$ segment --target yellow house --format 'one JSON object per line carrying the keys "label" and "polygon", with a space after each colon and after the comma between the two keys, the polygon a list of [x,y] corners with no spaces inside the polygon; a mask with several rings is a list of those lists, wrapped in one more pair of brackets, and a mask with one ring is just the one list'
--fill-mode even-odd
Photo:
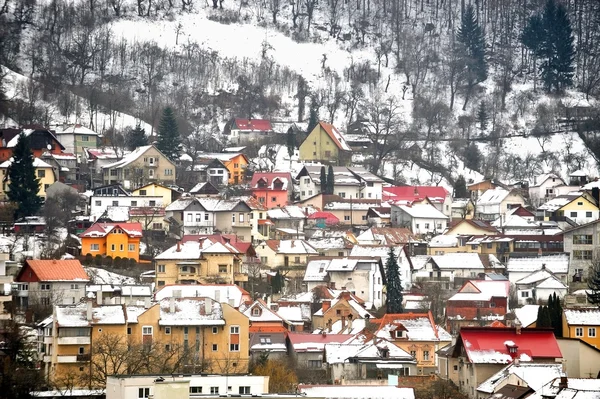
{"label": "yellow house", "polygon": [[247,281],[247,274],[242,273],[242,254],[234,247],[228,243],[215,242],[208,238],[202,238],[198,241],[190,241],[179,243],[160,254],[156,258],[156,281],[157,287],[174,284],[204,284],[208,283],[237,284]]}
{"label": "yellow house", "polygon": [[351,154],[351,149],[339,131],[332,125],[328,123],[320,121],[308,135],[299,148],[299,154],[300,160],[307,161],[321,161],[330,164],[345,165],[350,162]]}
{"label": "yellow house", "polygon": [[303,274],[309,258],[312,256],[318,256],[318,252],[305,240],[292,239],[288,240],[268,240],[260,242],[255,246],[255,251],[260,258],[262,265],[271,269],[278,268],[283,268],[288,270],[297,269]]}
{"label": "yellow house", "polygon": [[495,235],[500,234],[498,230],[487,222],[481,220],[463,219],[459,219],[451,221],[448,229],[444,233],[446,236],[451,234],[456,235]]}
{"label": "yellow house", "polygon": [[153,145],[139,147],[130,153],[126,155],[120,160],[102,167],[103,179],[104,184],[107,185],[118,183],[127,189],[133,189],[147,184],[151,182],[158,182],[164,184],[175,184],[176,178],[176,165]]}
{"label": "yellow house", "polygon": [[[46,199],[46,191],[50,185],[51,185],[57,180],[52,166],[38,158],[34,158],[33,165],[35,169],[35,175],[39,182],[39,188],[38,195],[42,198]],[[5,200],[8,198],[8,194],[10,181],[9,176],[9,170],[12,163],[10,159],[0,164],[0,168],[2,176],[2,184],[0,188],[0,199]]]}
{"label": "yellow house", "polygon": [[131,193],[132,196],[158,196],[162,197],[162,206],[165,207],[170,204],[180,196],[179,192],[163,185],[153,182],[135,189]]}
{"label": "yellow house", "polygon": [[[112,374],[124,374],[133,370],[139,373],[166,372],[170,370],[185,371],[191,368],[199,372],[222,374],[234,374],[247,373],[249,364],[249,319],[230,305],[217,302],[209,298],[166,298],[157,303],[148,303],[144,306],[97,305],[90,301],[74,305],[55,306],[51,324],[46,323],[42,335],[42,367],[50,381],[59,388],[79,386],[105,387],[105,376]],[[140,361],[142,353],[160,360],[160,364],[154,361],[145,365]]]}
{"label": "yellow house", "polygon": [[593,346],[598,349],[600,349],[600,309],[596,308],[567,308],[563,310],[562,322],[563,324],[563,337],[579,339]]}
{"label": "yellow house", "polygon": [[570,219],[580,225],[600,219],[600,210],[592,197],[588,193],[582,193],[561,195],[554,198],[539,207],[536,212],[538,217],[543,217],[543,220],[550,221],[561,221],[566,219]]}
{"label": "yellow house", "polygon": [[432,238],[428,245],[427,250],[427,255],[443,255],[449,253],[475,253],[483,255],[494,255],[499,258],[514,251],[514,238],[499,236],[487,236],[483,235],[479,236],[463,235],[447,235],[443,234]]}

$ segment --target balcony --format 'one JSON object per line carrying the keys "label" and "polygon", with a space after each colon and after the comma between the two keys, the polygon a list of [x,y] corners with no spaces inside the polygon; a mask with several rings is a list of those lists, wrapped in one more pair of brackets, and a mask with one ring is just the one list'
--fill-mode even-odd
{"label": "balcony", "polygon": [[57,358],[57,363],[76,363],[77,361],[77,355],[58,355]]}
{"label": "balcony", "polygon": [[58,345],[88,345],[92,342],[89,336],[77,336],[75,337],[59,337],[58,340]]}
{"label": "balcony", "polygon": [[183,223],[184,227],[214,227],[214,223],[210,221],[187,221]]}
{"label": "balcony", "polygon": [[248,280],[248,275],[244,273],[234,273],[234,281],[237,282],[247,282]]}
{"label": "balcony", "polygon": [[80,354],[76,356],[77,363],[78,362],[87,362],[91,360],[91,354],[87,353],[89,354]]}

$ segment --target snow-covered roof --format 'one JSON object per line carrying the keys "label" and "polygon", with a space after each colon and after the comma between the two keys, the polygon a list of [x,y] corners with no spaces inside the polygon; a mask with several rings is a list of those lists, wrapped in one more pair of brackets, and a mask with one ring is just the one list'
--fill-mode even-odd
{"label": "snow-covered roof", "polygon": [[359,265],[379,263],[379,258],[373,257],[344,257],[342,258],[334,258],[310,260],[307,265],[305,271],[304,281],[326,281],[328,272],[353,272]]}
{"label": "snow-covered roof", "polygon": [[90,324],[86,317],[87,308],[87,304],[78,304],[71,306],[56,306],[55,309],[56,317],[56,321],[59,327],[89,327]]}
{"label": "snow-covered roof", "polygon": [[[510,284],[508,280],[504,281],[486,280],[470,280],[454,295],[447,301],[488,301],[494,298],[508,298]],[[477,290],[472,290],[474,286]]]}
{"label": "snow-covered roof", "polygon": [[71,125],[65,128],[61,131],[57,131],[56,133],[57,135],[66,134],[90,135],[98,136],[98,133],[86,127],[79,124],[74,124],[76,125]]}
{"label": "snow-covered roof", "polygon": [[[252,323],[261,322],[283,322],[284,320],[275,312],[270,309],[263,301],[259,299],[249,306],[243,313]],[[254,309],[258,309],[257,313]]]}
{"label": "snow-covered roof", "polygon": [[284,207],[280,207],[267,210],[267,215],[269,219],[302,219],[306,218],[306,215],[302,209],[302,208],[296,205],[287,205]]}
{"label": "snow-covered roof", "polygon": [[214,242],[210,239],[207,238],[199,242],[193,241],[188,241],[176,244],[160,254],[156,256],[155,260],[189,259],[200,259],[203,253],[235,254],[239,254],[239,251],[229,243]]}
{"label": "snow-covered roof", "polygon": [[154,295],[155,301],[160,301],[166,298],[175,297],[184,298],[203,297],[207,297],[219,302],[226,302],[235,308],[239,308],[243,302],[246,295],[249,297],[248,293],[237,285],[216,284],[214,285],[192,285],[186,284],[184,285],[167,285],[159,289]]}
{"label": "snow-covered roof", "polygon": [[480,269],[483,271],[485,267],[484,266],[479,256],[479,254],[475,253],[450,253],[442,255],[434,255],[430,257],[437,265],[441,269],[451,270],[452,269]]}
{"label": "snow-covered roof", "polygon": [[346,241],[342,238],[321,238],[317,239],[310,239],[306,241],[314,248],[318,250],[345,249],[346,245]]}
{"label": "snow-covered roof", "polygon": [[[325,349],[326,360],[328,364],[349,363],[350,359],[363,360],[376,360],[385,363],[394,363],[398,362],[405,363],[409,363],[414,362],[414,358],[408,353],[393,343],[384,339],[380,339],[375,343],[371,340],[361,344],[334,343],[326,344]],[[382,355],[385,349],[386,356]]]}
{"label": "snow-covered roof", "polygon": [[538,210],[542,210],[550,212],[554,212],[582,196],[581,194],[577,195],[566,194],[568,195],[563,195],[555,197],[538,207]]}
{"label": "snow-covered roof", "polygon": [[[170,298],[159,301],[160,311],[160,316],[159,325],[164,326],[207,326],[225,325],[221,304],[209,298]],[[170,307],[173,300],[174,304],[174,313]]]}
{"label": "snow-covered roof", "polygon": [[539,305],[524,305],[523,307],[514,309],[515,316],[520,322],[522,327],[525,328],[529,326],[537,321],[537,316]]}
{"label": "snow-covered roof", "polygon": [[154,146],[151,145],[142,146],[137,148],[130,153],[126,155],[120,160],[116,162],[106,165],[102,167],[103,169],[120,168],[124,167],[137,160],[141,156],[148,150]]}
{"label": "snow-covered roof", "polygon": [[600,326],[600,309],[596,308],[583,308],[579,309],[564,309],[563,312],[565,316],[568,325],[581,325],[596,326]]}
{"label": "snow-covered roof", "polygon": [[[39,158],[35,157],[33,161],[33,164],[34,168],[52,168],[52,166]],[[10,159],[0,164],[0,168],[9,168],[13,162],[13,158],[10,158]]]}
{"label": "snow-covered roof", "polygon": [[178,211],[182,211],[186,209],[189,205],[195,202],[198,202],[198,199],[194,197],[190,197],[192,198],[181,198],[175,201],[174,201],[165,208],[165,211],[169,212]]}
{"label": "snow-covered roof", "polygon": [[398,206],[402,211],[406,213],[413,218],[441,219],[447,219],[449,218],[432,205],[428,204],[415,204],[411,206],[406,205],[402,205]]}
{"label": "snow-covered roof", "polygon": [[533,257],[510,257],[506,265],[507,271],[508,273],[513,272],[532,272],[540,269],[545,265],[546,269],[556,274],[558,273],[563,274],[567,273],[569,265],[569,254],[563,253],[559,254],[545,255]]}
{"label": "snow-covered roof", "polygon": [[277,310],[277,314],[287,322],[291,324],[295,324],[304,323],[306,318],[304,314],[303,310],[301,306],[279,306]]}
{"label": "snow-covered roof", "polygon": [[478,198],[477,203],[478,206],[484,205],[496,205],[501,203],[510,193],[510,191],[504,189],[499,187],[495,187],[497,188],[487,190]]}
{"label": "snow-covered roof", "polygon": [[393,315],[387,314],[383,320],[380,328],[376,333],[377,337],[388,339],[391,337],[391,333],[395,331],[402,326],[406,331],[406,335],[409,341],[439,341],[436,327],[430,318],[425,314],[411,314]]}
{"label": "snow-covered roof", "polygon": [[557,363],[517,363],[519,364],[512,363],[493,375],[477,387],[477,391],[493,394],[510,375],[515,375],[534,391],[538,390],[550,381],[562,375],[562,365]]}
{"label": "snow-covered roof", "polygon": [[458,235],[447,234],[449,235],[438,235],[433,237],[429,242],[428,246],[432,248],[441,248],[458,247]]}
{"label": "snow-covered roof", "polygon": [[299,392],[309,397],[340,398],[354,399],[363,398],[392,399],[415,399],[414,388],[408,388],[392,386],[356,385],[298,385]]}
{"label": "snow-covered roof", "polygon": [[288,240],[267,240],[266,243],[271,249],[280,254],[297,254],[316,255],[319,253],[304,240],[296,239],[292,239]]}

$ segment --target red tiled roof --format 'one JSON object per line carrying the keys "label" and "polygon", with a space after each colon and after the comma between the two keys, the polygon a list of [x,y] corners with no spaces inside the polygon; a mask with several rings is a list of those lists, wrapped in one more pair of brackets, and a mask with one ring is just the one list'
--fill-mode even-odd
{"label": "red tiled roof", "polygon": [[130,217],[133,216],[138,216],[159,217],[164,217],[166,213],[164,208],[160,207],[151,207],[129,207],[129,213]]}
{"label": "red tiled roof", "polygon": [[[274,179],[278,178],[283,179],[287,179],[287,184],[284,184],[284,187],[291,187],[292,179],[290,172],[269,172],[271,173],[263,172],[257,172],[253,174],[253,175],[250,187],[254,189],[271,189],[270,187]],[[265,180],[266,186],[264,187],[257,187],[258,183],[261,179]]]}
{"label": "red tiled roof", "polygon": [[342,137],[338,130],[331,124],[321,121],[320,120],[319,124],[332,140],[340,150],[348,151],[351,149],[346,142],[341,142],[337,137]]}
{"label": "red tiled roof", "polygon": [[489,327],[498,328],[504,328],[507,326],[501,322],[497,320],[494,320],[489,326]]}
{"label": "red tiled roof", "polygon": [[272,131],[273,129],[270,121],[262,119],[243,119],[235,118],[235,124],[239,130],[248,131]]}
{"label": "red tiled roof", "polygon": [[128,236],[133,237],[142,237],[142,227],[141,223],[115,223],[97,222],[92,225],[84,232],[79,237],[103,237],[110,233],[114,228],[118,227],[122,229]]}
{"label": "red tiled roof", "polygon": [[16,281],[23,281],[19,278],[25,278],[27,271],[33,272],[38,279],[38,281],[72,281],[77,280],[82,281],[89,281],[89,277],[78,260],[26,260],[25,265],[17,277]]}
{"label": "red tiled roof", "polygon": [[396,324],[394,320],[414,320],[424,318],[430,319],[429,320],[432,328],[437,338],[439,338],[438,329],[436,328],[436,324],[430,311],[426,313],[409,313],[391,314],[387,314],[383,315],[381,319],[374,319],[372,322],[380,325],[380,329],[387,325],[392,324]]}
{"label": "red tiled roof", "polygon": [[[515,328],[510,328],[468,327],[462,327],[459,333],[461,342],[470,361],[481,362],[482,357],[485,363],[496,363],[493,358],[488,358],[487,354],[489,353],[491,357],[496,357],[494,353],[519,357],[524,354],[530,357],[534,360],[537,358],[563,358],[556,339],[552,330],[548,329],[521,329],[518,335]],[[506,342],[512,341],[517,347],[517,353],[513,354],[509,354]]]}
{"label": "red tiled roof", "polygon": [[308,219],[316,220],[319,219],[325,219],[325,223],[328,224],[336,224],[339,222],[339,218],[333,214],[329,212],[322,211],[318,211],[308,216]]}
{"label": "red tiled roof", "polygon": [[[420,201],[428,197],[433,202],[442,202],[449,193],[444,187],[438,186],[402,186],[398,187],[383,187],[383,200],[401,200]],[[442,201],[435,200],[440,197]]]}

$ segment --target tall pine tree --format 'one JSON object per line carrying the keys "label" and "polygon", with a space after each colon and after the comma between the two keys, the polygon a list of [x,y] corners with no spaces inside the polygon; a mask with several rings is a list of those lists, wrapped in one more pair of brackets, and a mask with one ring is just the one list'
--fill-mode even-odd
{"label": "tall pine tree", "polygon": [[139,147],[143,146],[148,145],[148,141],[145,132],[145,128],[144,130],[139,123],[135,128],[129,131],[126,140],[126,144],[129,150],[132,151]]}
{"label": "tall pine tree", "polygon": [[335,181],[334,170],[332,165],[329,165],[327,177],[326,192],[328,194],[334,194],[334,189]]}
{"label": "tall pine tree", "polygon": [[487,80],[487,64],[485,58],[485,54],[486,46],[484,33],[478,22],[473,6],[469,3],[461,20],[461,25],[458,30],[457,41],[459,45],[458,51],[461,56],[467,88],[463,110],[465,110],[473,89],[477,84]]}
{"label": "tall pine tree", "polygon": [[386,264],[386,295],[387,293],[386,302],[386,313],[393,314],[402,313],[403,309],[402,300],[403,302],[402,288],[397,257],[394,250],[394,247],[390,247],[388,253],[388,258]]}
{"label": "tall pine tree", "polygon": [[327,194],[327,180],[326,171],[324,166],[322,166],[320,172],[320,189],[322,194]]}
{"label": "tall pine tree", "polygon": [[40,182],[36,175],[34,164],[34,158],[31,151],[28,137],[21,133],[17,143],[13,151],[12,162],[9,167],[8,176],[10,180],[9,186],[8,199],[18,205],[15,211],[15,219],[36,214],[40,209],[42,205],[42,198],[38,195],[40,188]]}
{"label": "tall pine tree", "polygon": [[169,107],[164,109],[158,130],[158,139],[156,145],[161,152],[172,161],[178,161],[180,153],[181,140],[177,124],[173,110]]}
{"label": "tall pine tree", "polygon": [[568,87],[572,86],[573,82],[574,69],[573,65],[575,58],[574,39],[570,22],[564,4],[559,4],[556,9],[554,25],[555,47],[555,55],[553,63],[555,80],[554,85],[556,91],[561,92]]}
{"label": "tall pine tree", "polygon": [[600,307],[600,262],[594,261],[593,265],[590,268],[588,280],[588,290],[586,290],[587,300],[591,303]]}

